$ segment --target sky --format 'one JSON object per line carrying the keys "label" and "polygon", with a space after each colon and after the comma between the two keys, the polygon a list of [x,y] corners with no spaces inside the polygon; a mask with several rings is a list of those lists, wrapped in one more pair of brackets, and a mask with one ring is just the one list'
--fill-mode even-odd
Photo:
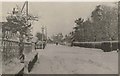
{"label": "sky", "polygon": [[[90,17],[92,11],[95,9],[96,5],[103,4],[112,6],[111,5],[114,3],[109,3],[107,2],[103,3],[99,2],[101,3],[95,2],[29,2],[29,13],[31,14],[39,17],[39,20],[34,22],[32,26],[33,27],[33,31],[32,29],[34,36],[36,33],[37,32],[41,32],[41,28],[42,26],[46,26],[47,28],[47,32],[48,36],[52,36],[54,33],[54,35],[58,33],[63,33],[63,35],[67,34],[73,30],[73,28],[75,25],[74,21],[79,18],[81,17],[85,19],[88,19],[86,18]],[[2,2],[2,12],[1,14],[0,12],[0,17],[2,17],[2,20],[0,19],[2,21],[5,21],[5,17],[7,16],[10,11],[11,13],[12,8],[16,7],[17,4],[20,8],[22,7],[24,3],[22,2]],[[1,12],[1,9],[0,11]]]}

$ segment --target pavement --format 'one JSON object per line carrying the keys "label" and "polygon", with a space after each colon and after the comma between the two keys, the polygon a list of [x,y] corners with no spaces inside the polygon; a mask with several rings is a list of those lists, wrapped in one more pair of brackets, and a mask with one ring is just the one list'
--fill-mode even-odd
{"label": "pavement", "polygon": [[42,49],[37,49],[38,53],[39,53],[39,57],[38,61],[34,66],[31,72],[29,73],[32,74],[117,74],[118,72],[118,53],[114,51],[112,52],[104,52],[100,49],[85,48],[77,47],[72,47],[60,45],[48,44],[46,48],[44,50]]}

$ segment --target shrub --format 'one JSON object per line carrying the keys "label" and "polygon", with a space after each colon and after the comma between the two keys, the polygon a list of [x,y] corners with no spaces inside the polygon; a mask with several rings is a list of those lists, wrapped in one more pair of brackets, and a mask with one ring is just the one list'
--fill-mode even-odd
{"label": "shrub", "polygon": [[112,51],[111,47],[112,49],[112,45],[110,41],[106,41],[102,42],[101,46],[103,47],[101,48],[104,52],[108,52]]}

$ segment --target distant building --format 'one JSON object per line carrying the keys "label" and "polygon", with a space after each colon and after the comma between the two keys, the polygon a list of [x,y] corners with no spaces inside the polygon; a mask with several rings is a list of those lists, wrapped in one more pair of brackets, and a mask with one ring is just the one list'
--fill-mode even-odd
{"label": "distant building", "polygon": [[34,43],[38,41],[38,38],[37,37],[33,37],[32,40],[33,44]]}

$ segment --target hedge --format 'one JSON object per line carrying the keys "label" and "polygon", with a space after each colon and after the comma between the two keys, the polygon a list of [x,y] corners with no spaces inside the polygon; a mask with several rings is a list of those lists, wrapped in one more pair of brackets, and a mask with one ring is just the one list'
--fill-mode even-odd
{"label": "hedge", "polygon": [[112,51],[112,43],[110,42],[102,42],[101,46],[103,47],[101,48],[104,52],[108,52]]}
{"label": "hedge", "polygon": [[94,48],[101,49],[105,52],[109,52],[115,50],[119,49],[118,48],[118,41],[104,41],[100,42],[73,42],[73,44],[71,45],[76,46],[88,48]]}

